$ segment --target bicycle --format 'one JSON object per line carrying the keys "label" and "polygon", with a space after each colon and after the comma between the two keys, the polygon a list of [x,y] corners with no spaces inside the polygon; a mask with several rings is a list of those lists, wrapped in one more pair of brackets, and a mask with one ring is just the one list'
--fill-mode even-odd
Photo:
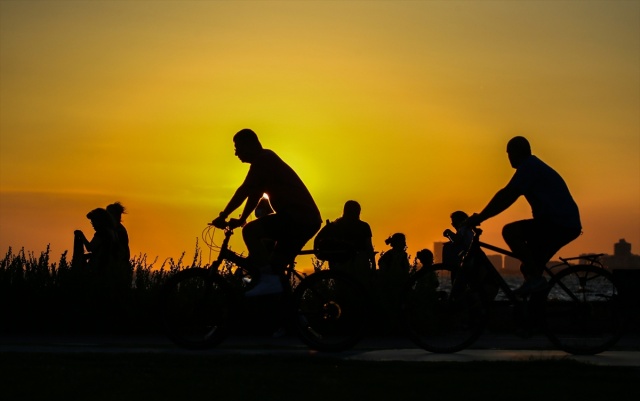
{"label": "bicycle", "polygon": [[[165,282],[161,295],[160,310],[166,334],[173,343],[188,349],[204,349],[216,347],[228,336],[234,324],[242,315],[243,293],[251,287],[257,274],[245,257],[232,251],[229,247],[229,242],[234,230],[227,226],[224,230],[224,237],[217,257],[209,266],[188,268],[177,272]],[[284,292],[279,297],[286,321],[305,344],[314,350],[333,352],[352,348],[364,335],[365,299],[361,286],[349,277],[339,272],[324,270],[315,271],[309,275],[296,269],[295,257],[285,268],[281,276]],[[297,255],[315,255],[315,250],[301,250]],[[203,232],[209,234],[210,225]]]}
{"label": "bicycle", "polygon": [[418,271],[410,280],[403,305],[404,317],[409,336],[416,344],[428,351],[436,353],[453,353],[467,348],[482,335],[488,319],[488,312],[499,303],[496,297],[501,290],[507,304],[517,311],[528,332],[534,323],[540,323],[548,339],[559,349],[571,354],[584,355],[594,355],[611,348],[620,339],[623,329],[623,319],[619,292],[612,275],[599,260],[602,254],[565,258],[560,258],[560,262],[543,270],[549,282],[544,289],[521,298],[516,295],[481,248],[514,257],[512,252],[480,241],[481,228],[469,228],[474,232],[469,244],[464,244],[460,265],[436,264]]}

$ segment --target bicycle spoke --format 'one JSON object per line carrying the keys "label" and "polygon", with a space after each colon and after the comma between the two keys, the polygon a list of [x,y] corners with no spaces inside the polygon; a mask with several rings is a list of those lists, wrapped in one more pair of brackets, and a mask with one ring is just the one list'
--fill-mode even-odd
{"label": "bicycle spoke", "polygon": [[194,268],[180,272],[168,281],[163,293],[162,308],[163,319],[169,338],[177,344],[189,348],[195,349],[212,347],[221,342],[226,335],[228,330],[232,301],[228,287],[220,276],[212,275],[205,269]]}
{"label": "bicycle spoke", "polygon": [[622,330],[622,323],[618,301],[618,290],[609,273],[603,269],[591,266],[578,265],[569,268],[559,273],[550,284],[545,307],[545,324],[548,336],[559,348],[573,354],[595,354],[606,350],[618,341]]}
{"label": "bicycle spoke", "polygon": [[439,353],[447,353],[456,352],[467,347],[477,339],[481,333],[483,328],[480,299],[472,294],[461,293],[456,297],[451,297],[452,279],[451,269],[445,265],[437,264],[430,269],[417,273],[412,280],[406,292],[403,304],[403,314],[410,338],[418,345],[428,351]]}
{"label": "bicycle spoke", "polygon": [[350,348],[362,337],[364,331],[365,313],[364,293],[356,283],[342,276],[329,271],[323,271],[309,276],[301,281],[294,294],[294,323],[301,339],[312,348],[321,351],[338,351]]}

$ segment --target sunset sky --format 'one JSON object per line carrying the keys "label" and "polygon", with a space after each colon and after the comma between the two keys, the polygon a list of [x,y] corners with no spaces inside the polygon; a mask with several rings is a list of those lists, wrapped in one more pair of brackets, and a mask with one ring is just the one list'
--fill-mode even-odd
{"label": "sunset sky", "polygon": [[[406,233],[410,255],[439,241],[453,211],[479,212],[513,174],[506,155],[506,143],[514,134],[528,137],[534,153],[563,175],[581,210],[584,234],[557,255],[571,256],[587,252],[613,253],[613,244],[623,238],[640,254],[640,1],[502,1],[0,1],[0,252],[22,249],[39,253],[50,243],[54,260],[71,248],[74,228],[93,234],[86,212],[119,200],[129,209],[123,220],[130,233],[132,254],[160,258],[192,257],[202,230],[224,207],[249,168],[234,156],[232,134],[243,128],[254,128],[265,147],[275,151],[299,173],[315,198],[325,220],[338,218],[347,199],[360,201],[363,219],[371,224],[376,251],[388,250],[383,240],[395,232]],[[485,241],[505,247],[500,232],[506,222],[530,217],[530,209],[522,198],[507,212],[482,224]],[[231,240],[234,250],[244,250],[240,234]]]}

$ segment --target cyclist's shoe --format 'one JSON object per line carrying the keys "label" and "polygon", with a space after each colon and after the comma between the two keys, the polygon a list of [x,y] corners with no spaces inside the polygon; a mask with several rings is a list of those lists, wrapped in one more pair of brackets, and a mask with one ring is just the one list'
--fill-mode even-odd
{"label": "cyclist's shoe", "polygon": [[278,294],[283,292],[282,284],[278,275],[272,274],[262,274],[258,280],[256,285],[245,293],[245,297],[252,297],[266,295]]}
{"label": "cyclist's shoe", "polygon": [[530,295],[533,293],[539,292],[545,290],[547,287],[547,280],[543,277],[536,277],[524,281],[524,283],[518,288],[513,291],[514,295],[522,297]]}

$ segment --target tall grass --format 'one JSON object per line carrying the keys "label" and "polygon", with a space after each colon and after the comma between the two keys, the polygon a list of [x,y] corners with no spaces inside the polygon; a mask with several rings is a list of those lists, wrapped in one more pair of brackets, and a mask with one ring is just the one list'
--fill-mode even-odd
{"label": "tall grass", "polygon": [[[168,258],[160,262],[157,256],[151,260],[146,253],[134,256],[125,267],[108,266],[121,273],[117,288],[106,282],[104,277],[97,275],[85,266],[77,266],[71,263],[68,251],[64,251],[58,261],[53,261],[49,244],[39,255],[23,248],[16,252],[10,246],[0,261],[0,333],[91,331],[132,331],[159,330],[156,308],[162,286],[168,277],[185,268],[210,266],[202,263],[202,252],[196,240],[193,260],[186,261],[184,251],[178,259]],[[312,272],[326,268],[324,261],[312,258]],[[221,274],[232,274],[234,266],[226,262],[220,269]],[[417,269],[415,260],[412,269]]]}
{"label": "tall grass", "polygon": [[16,252],[10,246],[0,261],[0,332],[53,331],[108,329],[113,330],[126,324],[128,329],[148,329],[154,327],[155,306],[160,289],[167,277],[182,269],[202,265],[201,252],[196,242],[196,254],[190,263],[186,263],[184,251],[178,259],[168,258],[160,263],[157,257],[152,260],[144,253],[132,258],[127,266],[122,269],[121,285],[115,292],[108,288],[102,277],[96,275],[85,266],[74,266],[69,260],[68,250],[63,252],[58,261],[52,261],[50,245],[38,255],[23,248]]}

